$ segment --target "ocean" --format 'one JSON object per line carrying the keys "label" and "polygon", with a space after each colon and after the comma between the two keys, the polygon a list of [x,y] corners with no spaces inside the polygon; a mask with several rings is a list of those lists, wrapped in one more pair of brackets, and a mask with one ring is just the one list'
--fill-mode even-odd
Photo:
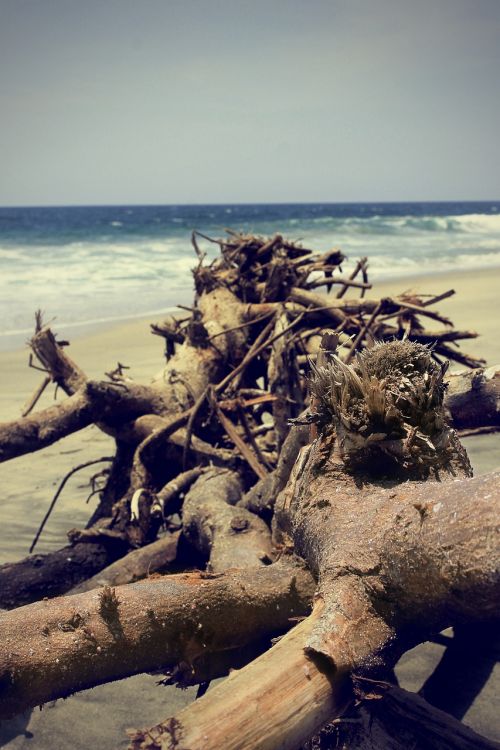
{"label": "ocean", "polygon": [[[190,242],[191,231],[195,229],[214,237],[222,236],[225,227],[266,235],[278,232],[320,252],[337,246],[349,257],[344,266],[347,272],[360,256],[368,255],[370,281],[451,270],[487,268],[500,265],[500,202],[450,202],[445,203],[274,204],[256,205],[131,206],[0,208],[0,350],[20,347],[33,330],[34,312],[39,308],[59,331],[71,336],[102,323],[146,315],[158,315],[192,299],[191,269],[196,261]],[[204,243],[210,258],[216,251],[215,245]]]}

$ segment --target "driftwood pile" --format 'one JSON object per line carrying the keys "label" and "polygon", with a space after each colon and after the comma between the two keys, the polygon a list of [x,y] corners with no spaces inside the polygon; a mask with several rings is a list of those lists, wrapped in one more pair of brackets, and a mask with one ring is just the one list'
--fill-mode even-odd
{"label": "driftwood pile", "polygon": [[[372,298],[365,257],[346,276],[340,249],[318,254],[277,236],[270,239],[230,232],[217,242],[193,232],[195,297],[191,308],[151,328],[165,340],[166,364],[149,386],[132,382],[121,364],[102,381],[90,381],[38,315],[30,350],[44,372],[44,381],[20,420],[0,425],[0,461],[43,448],[93,423],[117,441],[97,508],[86,528],[69,531],[69,547],[0,567],[0,607],[13,610],[0,615],[0,718],[90,686],[140,672],[163,670],[165,684],[200,685],[200,696],[210,680],[234,670],[230,677],[176,717],[132,735],[130,747],[179,749],[341,747],[494,747],[452,718],[385,680],[401,652],[447,627],[476,628],[498,618],[498,564],[493,539],[500,475],[470,479],[470,464],[456,432],[494,430],[500,427],[500,372],[463,353],[458,343],[477,334],[458,330],[433,305],[454,293],[429,296],[406,293],[394,298]],[[53,381],[68,397],[48,410],[33,411],[41,390]],[[218,257],[207,263],[201,240],[218,244]],[[355,722],[337,721],[311,739],[326,724],[356,707]],[[448,375],[448,359],[473,369]]]}

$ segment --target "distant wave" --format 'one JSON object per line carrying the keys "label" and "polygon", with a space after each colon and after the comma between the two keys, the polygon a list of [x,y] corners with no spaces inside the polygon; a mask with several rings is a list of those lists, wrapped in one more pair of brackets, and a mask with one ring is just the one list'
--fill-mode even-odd
{"label": "distant wave", "polygon": [[[1,226],[0,231],[0,346],[19,345],[32,330],[33,312],[39,308],[45,311],[48,319],[55,317],[59,326],[72,329],[150,315],[190,301],[193,283],[191,271],[197,260],[190,243],[190,231],[195,227],[212,236],[222,236],[224,226],[265,235],[281,232],[320,252],[339,246],[348,257],[343,269],[348,273],[359,256],[368,256],[371,281],[425,273],[500,266],[500,204],[448,204],[437,207],[431,204],[376,204],[340,205],[304,205],[160,207],[107,207],[68,209],[0,209]],[[200,239],[209,260],[217,254],[217,246]]]}
{"label": "distant wave", "polygon": [[[493,215],[477,214],[468,214],[460,216],[385,216],[375,215],[367,218],[357,217],[351,217],[341,218],[333,216],[324,216],[313,219],[312,224],[316,226],[331,226],[333,230],[367,234],[391,234],[405,232],[410,229],[419,232],[440,232],[487,233],[494,232],[500,234],[500,214]],[[293,219],[288,223],[292,224]]]}

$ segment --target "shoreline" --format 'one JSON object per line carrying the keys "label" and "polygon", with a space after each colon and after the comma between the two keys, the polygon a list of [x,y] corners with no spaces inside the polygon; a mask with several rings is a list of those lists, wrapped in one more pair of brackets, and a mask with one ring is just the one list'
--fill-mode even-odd
{"label": "shoreline", "polygon": [[[367,296],[380,297],[389,294],[395,295],[406,290],[409,283],[419,293],[435,292],[434,285],[442,283],[445,287],[454,286],[454,282],[463,282],[456,285],[466,287],[469,281],[476,281],[488,279],[497,274],[500,281],[500,265],[494,265],[471,269],[439,270],[431,273],[427,270],[420,272],[380,278],[372,281],[372,289],[368,290]],[[143,321],[147,326],[161,316],[175,315],[179,309],[176,303],[163,308],[127,315],[110,316],[100,319],[92,319],[59,324],[55,318],[51,327],[58,329],[61,337],[78,341],[115,330],[118,335],[121,330],[139,321]],[[26,341],[33,334],[33,329],[25,328],[0,334],[0,358],[6,354],[14,354],[26,350],[26,346],[19,343],[12,345],[8,340],[9,338]],[[347,296],[355,296],[353,292],[348,291]],[[444,306],[446,301],[438,304]],[[458,296],[461,291],[455,290]]]}
{"label": "shoreline", "polygon": [[[486,270],[482,269],[472,272],[456,271],[443,274],[408,276],[375,283],[368,294],[378,297],[393,296],[408,290],[424,293],[438,294],[453,288],[457,293],[435,305],[440,313],[450,318],[456,328],[477,331],[478,337],[464,342],[464,351],[474,356],[484,358],[489,366],[500,363],[500,338],[498,334],[498,318],[496,314],[500,284],[500,268]],[[140,382],[149,382],[162,367],[164,343],[161,338],[151,334],[149,326],[171,311],[175,314],[176,308],[169,306],[163,313],[134,316],[121,321],[105,322],[75,336],[73,332],[57,325],[56,329],[60,336],[70,340],[69,354],[91,378],[100,379],[120,361],[130,367],[129,376]],[[41,381],[41,372],[28,367],[29,350],[26,344],[0,352],[0,422],[18,418],[23,405]],[[46,392],[39,403],[40,408],[53,404],[53,393]],[[441,324],[428,322],[431,329],[443,328]],[[349,290],[346,296],[355,297],[357,290]]]}

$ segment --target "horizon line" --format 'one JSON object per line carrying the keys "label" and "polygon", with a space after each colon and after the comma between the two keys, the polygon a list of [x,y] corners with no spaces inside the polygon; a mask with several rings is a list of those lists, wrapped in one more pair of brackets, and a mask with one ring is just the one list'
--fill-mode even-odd
{"label": "horizon line", "polygon": [[275,201],[255,202],[251,201],[229,202],[218,201],[205,203],[199,202],[150,203],[146,202],[132,203],[72,203],[24,204],[0,205],[0,210],[11,209],[80,208],[108,208],[131,207],[199,207],[204,206],[208,207],[227,206],[293,206],[316,205],[391,205],[418,204],[434,205],[458,203],[479,204],[484,203],[489,204],[500,203],[500,199],[433,199],[431,200],[387,200],[339,201]]}

